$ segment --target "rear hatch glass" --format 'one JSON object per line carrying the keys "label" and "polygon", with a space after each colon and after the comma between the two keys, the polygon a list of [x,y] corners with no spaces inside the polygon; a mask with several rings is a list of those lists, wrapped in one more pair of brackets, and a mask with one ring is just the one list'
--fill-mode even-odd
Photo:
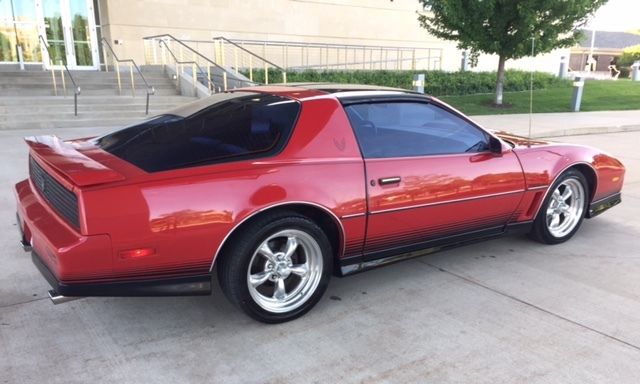
{"label": "rear hatch glass", "polygon": [[299,102],[277,96],[243,92],[216,95],[189,104],[174,111],[155,117],[136,125],[130,126],[98,138],[93,141],[98,147],[148,172],[153,172],[255,158],[272,156],[280,152],[286,143],[296,122],[300,109]]}

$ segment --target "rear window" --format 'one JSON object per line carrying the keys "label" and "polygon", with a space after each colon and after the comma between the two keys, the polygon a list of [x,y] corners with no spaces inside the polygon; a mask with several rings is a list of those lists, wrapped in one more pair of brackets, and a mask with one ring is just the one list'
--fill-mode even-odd
{"label": "rear window", "polygon": [[102,149],[148,172],[153,172],[246,159],[271,156],[281,151],[288,139],[299,114],[300,107],[299,102],[272,95],[247,94],[236,98],[227,98],[185,117],[174,114],[161,115],[136,125],[131,126],[96,139],[95,143]]}

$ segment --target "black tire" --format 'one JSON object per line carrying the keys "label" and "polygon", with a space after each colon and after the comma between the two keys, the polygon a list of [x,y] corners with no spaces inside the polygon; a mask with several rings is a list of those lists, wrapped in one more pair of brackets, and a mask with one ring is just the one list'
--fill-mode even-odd
{"label": "black tire", "polygon": [[[542,243],[549,244],[557,244],[562,243],[570,239],[577,231],[580,227],[584,218],[590,198],[588,182],[583,174],[577,170],[573,169],[569,169],[562,174],[554,183],[550,188],[544,200],[534,221],[533,227],[530,233],[531,238]],[[579,215],[577,210],[570,227],[569,225],[564,232],[554,234],[549,224],[547,211],[553,208],[552,204],[555,204],[553,194],[559,188],[566,187],[566,185],[581,186],[582,190],[582,194],[581,201],[576,201],[575,204],[576,209],[580,208]]]}
{"label": "black tire", "polygon": [[[230,242],[217,262],[217,270],[221,289],[229,300],[252,318],[265,323],[279,323],[289,321],[304,315],[320,300],[328,285],[332,268],[332,247],[326,235],[320,227],[308,218],[294,212],[282,211],[267,214],[242,227],[241,232],[232,237]],[[295,286],[295,280],[299,279],[298,284],[302,286],[304,278],[291,273],[284,277],[278,274],[278,278],[274,279],[276,263],[272,265],[272,269],[266,269],[272,261],[257,250],[261,245],[272,244],[276,247],[280,244],[285,247],[290,244],[280,242],[280,237],[275,238],[266,243],[267,240],[282,233],[297,233],[304,241],[298,244],[292,257],[300,263],[305,259],[308,263],[313,253],[313,259],[321,262],[320,270],[313,267],[314,273],[308,272],[313,278],[314,284],[310,283],[312,277],[307,278],[308,291],[301,290],[298,294],[293,295],[295,288],[288,292],[284,291],[293,303],[291,309],[284,308],[270,309],[268,294],[259,293],[259,289],[273,289],[273,300],[276,300],[276,290],[281,279],[286,284]],[[249,277],[274,272],[269,279],[250,289]],[[264,269],[254,275],[251,269],[262,265]],[[277,253],[273,253],[272,256],[285,257],[281,248]],[[277,265],[277,271],[285,270],[287,266]],[[307,251],[304,240],[308,244],[312,251]],[[292,266],[290,257],[288,266]]]}

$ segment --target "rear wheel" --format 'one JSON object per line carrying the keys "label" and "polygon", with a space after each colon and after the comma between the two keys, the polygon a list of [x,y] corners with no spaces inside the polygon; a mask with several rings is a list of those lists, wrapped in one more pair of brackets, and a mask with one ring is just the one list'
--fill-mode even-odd
{"label": "rear wheel", "polygon": [[576,170],[569,170],[560,176],[551,188],[541,207],[535,220],[531,236],[538,241],[549,244],[556,244],[564,242],[573,236],[582,223],[588,202],[587,181],[583,174]]}
{"label": "rear wheel", "polygon": [[268,323],[277,323],[292,320],[304,314],[317,303],[326,289],[330,276],[331,246],[322,229],[306,217],[293,213],[274,213],[257,220],[242,229],[242,233],[233,240],[218,264],[218,272],[221,288],[230,301],[256,320]]}

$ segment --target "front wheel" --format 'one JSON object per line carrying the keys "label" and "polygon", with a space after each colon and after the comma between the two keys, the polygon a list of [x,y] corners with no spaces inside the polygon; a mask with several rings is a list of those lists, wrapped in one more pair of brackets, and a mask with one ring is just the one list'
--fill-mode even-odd
{"label": "front wheel", "polygon": [[569,170],[561,175],[558,179],[551,187],[549,192],[542,205],[534,222],[534,226],[530,236],[541,242],[549,244],[557,244],[566,241],[573,236],[580,226],[583,220],[588,202],[587,182],[583,174],[576,170]]}
{"label": "front wheel", "polygon": [[218,274],[222,290],[233,303],[255,319],[267,323],[277,323],[292,320],[304,314],[318,302],[327,287],[330,276],[331,246],[322,229],[306,217],[291,213],[275,213],[262,218],[242,229],[243,233],[234,239],[218,264]]}

